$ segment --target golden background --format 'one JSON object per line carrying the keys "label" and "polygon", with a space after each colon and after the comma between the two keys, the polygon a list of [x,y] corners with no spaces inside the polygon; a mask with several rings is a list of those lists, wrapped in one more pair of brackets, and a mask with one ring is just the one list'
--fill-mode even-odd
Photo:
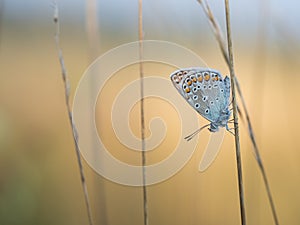
{"label": "golden background", "polygon": [[[0,224],[70,224],[74,225],[88,223],[73,140],[66,110],[62,78],[54,38],[53,9],[51,1],[15,1],[1,1],[0,55]],[[270,184],[280,223],[292,225],[300,224],[300,185],[299,178],[300,172],[299,99],[300,95],[299,56],[299,36],[297,24],[300,18],[293,13],[300,5],[295,1],[276,2],[258,1],[243,4],[232,0],[231,5],[235,67],[248,108]],[[180,224],[229,225],[239,224],[239,213],[234,142],[233,136],[227,133],[218,157],[209,169],[200,174],[197,169],[205,144],[199,143],[196,151],[192,158],[180,172],[166,181],[148,187],[149,219],[150,224]],[[98,35],[89,33],[87,22],[92,14],[87,8],[89,1],[64,1],[59,2],[61,29],[61,44],[70,81],[72,97],[83,73],[96,57],[119,45],[138,40],[137,1],[99,1],[97,9]],[[171,1],[144,1],[144,31],[145,39],[163,40],[177,43],[194,51],[209,65],[225,74],[229,73],[203,11],[197,1],[189,1],[178,3]],[[86,175],[95,224],[122,225],[143,224],[142,188],[125,186],[108,181],[96,173],[84,161],[84,168]],[[252,153],[251,143],[245,127],[242,123],[240,127],[246,209],[248,224],[273,224],[271,212],[261,175]],[[146,123],[154,116],[160,115],[167,124],[168,133],[162,147],[150,153],[148,163],[154,163],[168,156],[178,138],[178,117],[170,105],[155,99],[146,99]],[[107,145],[114,146],[112,154],[132,164],[140,164],[140,154],[125,151],[117,140],[108,119],[104,124],[98,123],[98,131]],[[100,95],[105,106],[97,105],[98,117],[109,115],[113,97],[128,80],[138,78],[138,69],[133,67],[136,75],[119,73],[115,78],[115,85],[111,85]],[[214,0],[210,3],[224,31],[224,12],[223,2]],[[130,114],[130,123],[135,134],[139,136],[139,105],[137,104]],[[149,63],[145,76],[158,69]],[[168,67],[161,74],[168,78],[172,68]],[[199,134],[208,139],[208,130]]]}

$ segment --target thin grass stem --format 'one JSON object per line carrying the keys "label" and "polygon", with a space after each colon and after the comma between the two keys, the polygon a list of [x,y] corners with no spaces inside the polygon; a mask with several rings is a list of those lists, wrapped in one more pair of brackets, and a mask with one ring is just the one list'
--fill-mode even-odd
{"label": "thin grass stem", "polygon": [[72,133],[75,146],[75,151],[79,168],[80,175],[82,187],[83,189],[84,197],[87,210],[89,225],[93,225],[93,222],[91,209],[89,199],[88,191],[82,162],[79,148],[78,139],[78,135],[76,127],[74,122],[73,119],[70,101],[70,85],[67,72],[64,61],[62,50],[60,46],[60,31],[59,18],[58,7],[56,2],[54,2],[54,22],[56,26],[55,37],[55,41],[58,53],[59,60],[61,68],[62,76],[64,85],[65,95],[65,102],[68,114],[69,122],[72,129]]}
{"label": "thin grass stem", "polygon": [[241,225],[246,225],[246,217],[245,211],[244,192],[243,188],[242,169],[242,164],[240,152],[239,130],[238,125],[238,114],[236,98],[235,85],[235,74],[234,69],[233,52],[232,47],[231,28],[230,19],[229,4],[229,0],[225,0],[226,25],[227,35],[228,49],[229,63],[231,82],[231,87],[233,102],[232,100],[233,110],[234,125],[236,156],[237,163],[238,181],[239,192],[240,208]]}
{"label": "thin grass stem", "polygon": [[139,35],[138,33],[139,39],[139,62],[140,84],[140,96],[141,100],[140,109],[141,127],[141,131],[142,157],[142,164],[143,190],[143,207],[144,225],[148,225],[148,207],[147,196],[146,175],[146,155],[145,134],[145,129],[144,98],[144,74],[143,61],[142,63],[143,57],[143,1],[139,0],[139,7],[138,5],[139,11],[138,17]]}
{"label": "thin grass stem", "polygon": [[[247,107],[237,78],[236,76],[234,77],[236,89],[240,98],[242,105],[246,118],[248,132],[253,146],[255,157],[261,171],[264,183],[267,193],[269,202],[271,207],[273,219],[275,224],[279,225],[279,223],[276,211],[275,206],[271,192],[270,187],[265,170],[263,164],[260,154],[259,149],[256,142],[252,125]],[[210,23],[212,29],[215,35],[217,41],[221,50],[223,56],[229,68],[230,66],[229,57],[226,50],[226,46],[224,41],[222,32],[217,21],[214,16],[206,0],[197,0],[200,4],[203,9],[204,12]]]}

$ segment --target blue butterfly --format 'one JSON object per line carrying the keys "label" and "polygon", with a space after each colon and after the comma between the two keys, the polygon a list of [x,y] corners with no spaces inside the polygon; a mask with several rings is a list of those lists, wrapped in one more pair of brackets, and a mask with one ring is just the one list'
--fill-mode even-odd
{"label": "blue butterfly", "polygon": [[196,131],[192,134],[186,137],[185,139],[190,140],[199,132],[205,127],[210,126],[208,129],[212,132],[217,132],[219,129],[219,127],[225,127],[229,131],[231,130],[228,127],[228,122],[231,115],[231,111],[229,110],[230,88],[230,80],[227,76],[223,79],[221,74],[218,71],[206,68],[191,67],[193,68],[185,68],[177,70],[170,75],[171,80],[175,87],[178,91],[195,110],[202,116],[211,123],[202,127]]}

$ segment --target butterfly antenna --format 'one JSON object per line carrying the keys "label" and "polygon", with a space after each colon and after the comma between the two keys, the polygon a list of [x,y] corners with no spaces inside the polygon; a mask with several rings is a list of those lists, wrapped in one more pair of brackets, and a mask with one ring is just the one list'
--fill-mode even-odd
{"label": "butterfly antenna", "polygon": [[202,130],[206,127],[210,125],[211,124],[207,124],[202,127],[196,130],[196,131],[189,135],[184,138],[185,140],[189,141],[193,138]]}

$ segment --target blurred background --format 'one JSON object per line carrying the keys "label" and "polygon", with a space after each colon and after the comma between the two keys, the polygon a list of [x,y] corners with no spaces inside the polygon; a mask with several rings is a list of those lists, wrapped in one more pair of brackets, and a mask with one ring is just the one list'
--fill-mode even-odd
{"label": "blurred background", "polygon": [[[0,0],[0,225],[59,224],[88,224],[87,216],[73,141],[66,110],[63,85],[54,39],[53,1],[17,0]],[[299,56],[300,49],[299,14],[300,3],[296,0],[282,1],[230,1],[235,67],[246,101],[271,187],[280,223],[292,225],[300,224],[300,177],[299,99],[300,95]],[[240,224],[234,143],[232,135],[226,134],[218,157],[208,170],[203,173],[198,172],[198,165],[206,143],[198,143],[195,154],[182,170],[166,181],[148,187],[149,215],[149,224],[195,225]],[[119,45],[138,40],[138,1],[110,0],[60,0],[58,4],[61,24],[61,44],[71,84],[72,98],[78,83],[85,70],[98,56]],[[144,38],[174,42],[194,51],[209,65],[225,74],[229,72],[203,10],[197,1],[145,0],[143,5],[144,27]],[[141,188],[120,185],[107,180],[96,173],[84,162],[95,225],[143,224]],[[247,220],[248,224],[274,224],[262,178],[254,157],[245,125],[240,126]],[[170,105],[156,99],[146,99],[146,123],[155,115],[165,119],[169,137],[163,147],[152,152],[149,163],[157,162],[172,153],[169,147],[178,139],[178,117]],[[115,146],[114,153],[130,163],[140,165],[140,156],[138,152],[126,155],[126,148],[115,137],[109,121],[109,112],[113,99],[108,91],[101,94],[103,105],[98,104],[99,120],[108,121],[97,126],[107,145]],[[212,0],[209,3],[223,31],[225,30],[224,1]],[[146,65],[145,77],[155,71],[167,79],[175,67],[159,67],[150,64]],[[135,105],[130,118],[134,134],[139,135],[139,105]],[[138,78],[138,67],[132,68],[135,74],[116,76],[122,85]],[[121,89],[121,85],[111,85],[109,89],[114,94]],[[207,130],[201,133],[204,140],[210,136]]]}

